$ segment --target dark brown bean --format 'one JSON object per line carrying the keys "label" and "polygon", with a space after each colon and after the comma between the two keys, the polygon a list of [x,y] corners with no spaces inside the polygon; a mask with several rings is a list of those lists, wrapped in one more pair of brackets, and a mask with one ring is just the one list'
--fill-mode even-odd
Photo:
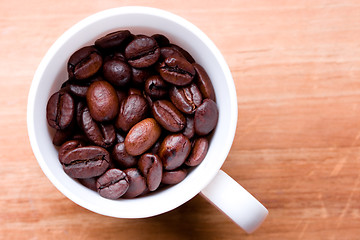
{"label": "dark brown bean", "polygon": [[47,104],[46,111],[46,113],[47,121],[50,127],[57,129],[62,130],[68,127],[72,121],[74,116],[75,108],[75,104],[73,99],[69,93],[63,91],[59,91],[59,92],[54,93],[50,98]]}
{"label": "dark brown bean", "polygon": [[135,68],[133,66],[132,71],[132,82],[135,86],[142,87],[144,84],[147,78],[154,74],[152,69],[150,68],[139,68],[141,69]]}
{"label": "dark brown bean", "polygon": [[53,138],[52,143],[56,146],[60,146],[72,137],[73,133],[73,129],[71,128],[67,128],[63,130],[56,130],[54,135]]}
{"label": "dark brown bean", "polygon": [[175,44],[171,44],[170,46],[175,49],[179,51],[184,56],[188,62],[193,63],[196,61],[194,59],[189,52],[179,46]]}
{"label": "dark brown bean", "polygon": [[159,46],[162,47],[170,45],[170,43],[169,39],[165,36],[161,34],[155,34],[151,36],[151,37],[155,39]]}
{"label": "dark brown bean", "polygon": [[174,57],[180,57],[185,58],[180,51],[172,47],[161,47],[160,49],[161,59],[163,59],[163,60],[167,58]]}
{"label": "dark brown bean", "polygon": [[176,132],[180,131],[185,127],[186,121],[185,117],[181,114],[179,110],[169,101],[165,100],[158,100],[153,103],[152,110],[152,114],[162,127],[171,132]]}
{"label": "dark brown bean", "polygon": [[121,197],[126,198],[134,198],[143,193],[146,189],[147,188],[145,178],[142,176],[137,168],[131,168],[124,170],[129,180],[129,187],[125,194]]}
{"label": "dark brown bean", "polygon": [[59,147],[58,155],[59,159],[62,159],[67,152],[74,149],[78,147],[82,147],[86,145],[82,142],[78,140],[70,140],[61,145],[60,149]]}
{"label": "dark brown bean", "polygon": [[143,95],[140,89],[136,88],[129,88],[128,91],[128,95],[136,94],[137,95],[143,96]]}
{"label": "dark brown bean", "polygon": [[152,191],[156,190],[159,186],[162,178],[162,163],[158,155],[149,153],[144,153],[140,158],[138,163],[138,167],[141,172],[146,179],[147,185],[149,190]]}
{"label": "dark brown bean", "polygon": [[164,140],[160,146],[158,154],[161,159],[162,159],[163,165],[166,170],[173,170],[179,167],[183,164],[190,153],[191,149],[191,144],[188,138],[183,135],[184,134],[179,133],[178,134],[168,135]]}
{"label": "dark brown bean", "polygon": [[124,169],[134,167],[137,165],[138,161],[138,159],[137,158],[133,156],[128,154],[125,149],[125,145],[124,142],[120,142],[122,143],[117,143],[114,147],[112,153],[112,158],[118,166],[122,169]]}
{"label": "dark brown bean", "polygon": [[164,184],[169,184],[173,185],[178,183],[185,179],[185,178],[187,175],[187,171],[184,169],[175,169],[177,170],[169,171],[164,171],[161,183]]}
{"label": "dark brown bean", "polygon": [[158,59],[160,55],[160,50],[157,43],[155,39],[142,35],[137,37],[134,40],[129,43],[125,49],[125,55],[130,65],[136,68],[141,68],[148,67],[154,64]]}
{"label": "dark brown bean", "polygon": [[89,178],[98,176],[104,173],[106,169],[107,169],[109,165],[110,159],[109,153],[103,148],[96,146],[88,146],[86,147],[79,147],[69,151],[63,156],[60,160],[63,165],[64,170],[70,177],[77,178]]}
{"label": "dark brown bean", "polygon": [[147,95],[153,98],[160,99],[158,98],[162,98],[166,96],[168,92],[169,84],[162,79],[161,76],[157,75],[156,75],[149,77],[145,82],[145,84],[144,89]]}
{"label": "dark brown bean", "polygon": [[114,126],[113,125],[109,123],[105,124],[101,123],[98,123],[94,121],[90,114],[89,108],[84,106],[84,110],[82,112],[82,116],[81,120],[82,124],[82,128],[87,138],[97,145],[106,148],[111,146],[114,142],[116,137],[115,130]]}
{"label": "dark brown bean", "polygon": [[140,121],[145,118],[148,112],[149,107],[147,101],[144,97],[137,94],[130,94],[126,99],[122,101],[119,113],[116,120],[115,124],[116,128],[120,129],[126,132],[133,126]]}
{"label": "dark brown bean", "polygon": [[122,101],[126,99],[127,95],[128,94],[124,91],[120,90],[116,90],[119,102],[119,106],[121,106]]}
{"label": "dark brown bean", "polygon": [[190,154],[185,163],[188,166],[196,166],[200,164],[204,159],[207,153],[208,149],[208,142],[207,138],[203,137],[201,138],[199,138],[194,141],[192,149]]}
{"label": "dark brown bean", "polygon": [[199,135],[206,135],[209,133],[216,127],[218,119],[218,115],[219,115],[217,106],[215,102],[213,100],[209,99],[205,99],[203,102],[197,109],[194,116],[194,121],[195,133]]}
{"label": "dark brown bean", "polygon": [[95,177],[91,178],[78,179],[79,182],[86,187],[94,191],[97,191],[96,182],[97,182],[97,178]]}
{"label": "dark brown bean", "polygon": [[124,55],[122,54],[124,53],[118,52],[110,52],[110,54],[105,56],[103,60],[103,62],[104,62],[115,59],[115,60],[119,60],[123,62],[126,62],[126,59]]}
{"label": "dark brown bean", "polygon": [[200,92],[196,85],[197,84],[192,83],[191,84],[186,86],[182,87],[173,86],[170,90],[169,94],[172,102],[177,108],[178,109],[184,113],[188,114],[192,114],[195,112],[196,108],[200,106],[202,102],[202,97]]}
{"label": "dark brown bean", "polygon": [[105,50],[122,49],[132,38],[130,31],[126,30],[120,30],[122,31],[118,31],[110,33],[100,38],[95,41],[95,46],[96,46],[101,49]]}
{"label": "dark brown bean", "polygon": [[200,65],[196,63],[193,63],[194,68],[196,72],[195,81],[195,82],[199,88],[200,91],[204,99],[207,98],[211,99],[211,100],[215,101],[215,92],[213,86],[209,77],[204,68]]}
{"label": "dark brown bean", "polygon": [[195,71],[192,65],[185,58],[177,57],[170,57],[166,59],[161,63],[160,67],[159,72],[162,78],[168,82],[178,86],[183,86],[188,84],[193,80],[195,73]]}
{"label": "dark brown bean", "polygon": [[125,62],[115,58],[107,61],[103,64],[102,72],[105,79],[115,86],[119,87],[123,87],[127,85],[130,81],[132,76],[132,70],[130,66]]}
{"label": "dark brown bean", "polygon": [[182,130],[183,136],[184,134],[187,138],[191,139],[194,136],[195,132],[194,124],[194,120],[193,116],[186,116],[186,125],[183,131]]}
{"label": "dark brown bean", "polygon": [[161,129],[157,122],[152,118],[148,118],[141,121],[132,127],[128,133],[125,139],[125,146],[126,152],[133,156],[140,155],[147,151],[157,141],[161,134]]}
{"label": "dark brown bean", "polygon": [[96,74],[101,67],[102,65],[102,58],[100,54],[97,49],[92,46],[88,46],[80,49],[73,53],[68,62],[67,68],[69,76],[69,78],[74,78],[79,80],[86,79]]}
{"label": "dark brown bean", "polygon": [[113,119],[118,115],[119,109],[119,101],[115,90],[112,85],[105,81],[96,81],[91,84],[87,92],[86,98],[90,113],[94,120],[101,122],[105,121],[109,121]]}
{"label": "dark brown bean", "polygon": [[129,180],[126,174],[122,171],[118,169],[110,169],[107,171],[101,176],[97,179],[96,187],[98,192],[102,197],[110,199],[117,199],[124,195],[125,193],[129,188]]}

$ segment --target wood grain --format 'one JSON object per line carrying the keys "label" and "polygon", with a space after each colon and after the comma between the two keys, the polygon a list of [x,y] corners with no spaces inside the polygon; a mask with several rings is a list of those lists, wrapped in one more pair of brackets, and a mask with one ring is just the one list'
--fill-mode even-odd
{"label": "wood grain", "polygon": [[[317,0],[311,1],[285,1],[281,0],[261,1],[139,1],[68,1],[20,0],[16,1],[0,1],[0,130],[0,180],[1,184],[0,205],[0,239],[274,239],[359,239],[360,231],[360,6],[360,1]],[[39,167],[32,153],[27,134],[26,123],[27,96],[34,72],[49,47],[68,28],[85,17],[101,10],[127,5],[139,5],[156,7],[171,11],[191,21],[206,33],[220,49],[228,63],[233,75],[237,91],[239,115],[236,136],[230,153],[223,169],[255,196],[269,209],[270,215],[259,230],[250,236],[246,234],[206,201],[199,196],[171,212],[155,217],[137,220],[117,219],[98,215],[78,206],[63,196],[47,179]]]}

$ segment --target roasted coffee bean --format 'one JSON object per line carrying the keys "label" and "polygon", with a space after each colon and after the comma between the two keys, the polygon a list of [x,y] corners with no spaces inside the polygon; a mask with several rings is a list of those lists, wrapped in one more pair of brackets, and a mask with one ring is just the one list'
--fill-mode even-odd
{"label": "roasted coffee bean", "polygon": [[129,88],[128,93],[128,95],[136,94],[137,95],[143,96],[143,95],[140,89],[134,88]]}
{"label": "roasted coffee bean", "polygon": [[86,97],[87,102],[91,115],[94,120],[101,122],[105,121],[109,121],[113,119],[118,115],[119,109],[119,101],[115,90],[112,85],[105,81],[99,81],[92,83],[89,87]]}
{"label": "roasted coffee bean", "polygon": [[125,140],[125,136],[122,134],[118,132],[116,132],[116,143],[123,143]]}
{"label": "roasted coffee bean", "polygon": [[141,69],[135,68],[133,66],[132,71],[132,81],[133,85],[140,87],[142,87],[144,84],[147,78],[154,74],[152,69],[148,68],[139,68]]}
{"label": "roasted coffee bean", "polygon": [[82,125],[82,115],[83,111],[86,106],[86,103],[82,102],[84,101],[79,101],[76,106],[76,120],[77,126],[81,127]]}
{"label": "roasted coffee bean", "polygon": [[193,63],[196,61],[194,59],[189,52],[179,46],[175,44],[170,44],[171,47],[174,48],[180,52],[181,52],[181,54],[185,57],[188,62]]}
{"label": "roasted coffee bean", "polygon": [[159,138],[156,142],[149,150],[149,152],[153,154],[157,154],[161,144],[163,140],[162,137],[159,137]]}
{"label": "roasted coffee bean", "polygon": [[130,81],[132,76],[132,70],[130,66],[125,62],[118,59],[113,59],[106,61],[103,65],[102,72],[105,79],[115,86],[119,87],[123,87],[127,85]]}
{"label": "roasted coffee bean", "polygon": [[188,166],[196,166],[200,164],[204,159],[207,153],[208,149],[208,142],[207,138],[203,137],[202,138],[198,138],[194,141],[192,149],[190,154],[185,163]]}
{"label": "roasted coffee bean", "polygon": [[155,118],[160,124],[163,127],[167,130],[171,132],[176,132],[180,131],[185,127],[186,121],[185,117],[181,114],[177,108],[169,101],[165,100],[158,100],[153,103],[152,109],[152,113]]}
{"label": "roasted coffee bean", "polygon": [[193,63],[193,66],[196,72],[195,82],[199,88],[200,91],[203,97],[204,98],[208,98],[214,101],[215,101],[215,94],[213,86],[210,79],[208,75],[202,66],[196,63]]}
{"label": "roasted coffee bean", "polygon": [[148,112],[149,107],[147,101],[144,97],[137,94],[130,94],[126,99],[122,101],[119,113],[116,120],[115,124],[116,128],[123,130],[125,132],[129,131],[130,128],[140,121],[145,118]]}
{"label": "roasted coffee bean", "polygon": [[190,153],[191,149],[191,144],[188,138],[183,135],[184,134],[179,133],[178,134],[168,135],[164,140],[160,146],[158,154],[161,159],[162,159],[163,165],[166,170],[173,170],[179,167],[183,164]]}
{"label": "roasted coffee bean", "polygon": [[190,139],[194,136],[195,132],[194,124],[194,120],[193,116],[186,116],[186,125],[183,131],[182,130],[183,135],[187,137],[189,139]]}
{"label": "roasted coffee bean", "polygon": [[126,62],[126,59],[124,55],[122,54],[124,53],[118,52],[113,52],[115,53],[110,53],[110,54],[105,56],[103,60],[103,62],[106,62],[110,60],[119,60],[123,62]]}
{"label": "roasted coffee bean", "polygon": [[96,184],[97,180],[94,176],[93,178],[90,178],[78,179],[79,182],[86,187],[94,191],[98,191],[97,190]]}
{"label": "roasted coffee bean", "polygon": [[162,78],[168,82],[178,86],[183,86],[188,84],[193,80],[195,73],[195,71],[192,65],[185,58],[177,57],[170,57],[166,59],[161,63],[160,67],[159,72]]}
{"label": "roasted coffee bean", "polygon": [[125,56],[127,59],[129,64],[134,67],[137,68],[141,68],[148,67],[154,64],[158,59],[160,55],[160,50],[157,43],[155,39],[143,35],[137,37],[132,41],[129,43],[125,49]]}
{"label": "roasted coffee bean", "polygon": [[82,119],[81,117],[82,127],[84,132],[88,139],[92,141],[95,144],[99,146],[107,148],[108,147],[112,146],[116,138],[115,129],[113,125],[109,123],[104,124],[95,122],[91,115],[88,107],[84,107],[84,109],[82,112]]}
{"label": "roasted coffee bean", "polygon": [[96,184],[97,190],[100,195],[105,198],[112,199],[117,199],[124,195],[129,188],[129,180],[126,174],[122,171],[118,169],[108,169],[103,175],[98,178]]}
{"label": "roasted coffee bean", "polygon": [[82,142],[78,140],[70,140],[61,145],[60,150],[59,148],[58,155],[59,159],[62,159],[67,152],[74,149],[78,147],[82,147],[86,145]]}
{"label": "roasted coffee bean", "polygon": [[118,166],[122,169],[124,169],[134,167],[137,165],[138,161],[138,159],[137,158],[133,156],[128,154],[125,149],[125,145],[124,142],[120,142],[122,143],[117,143],[114,147],[112,153],[112,158]]}
{"label": "roasted coffee bean", "polygon": [[60,146],[72,137],[73,133],[73,129],[69,128],[67,128],[63,130],[56,130],[55,133],[53,137],[52,143],[56,146]]}
{"label": "roasted coffee bean", "polygon": [[126,198],[134,198],[143,193],[146,189],[147,188],[145,178],[142,176],[137,168],[131,168],[124,170],[129,180],[129,187],[125,194],[121,197]]}
{"label": "roasted coffee bean", "polygon": [[149,153],[144,153],[139,160],[138,165],[138,167],[141,172],[146,179],[147,185],[149,190],[152,191],[156,190],[159,186],[162,178],[162,163],[158,155]]}
{"label": "roasted coffee bean", "polygon": [[60,91],[53,94],[48,101],[46,109],[46,114],[48,125],[56,129],[62,130],[68,127],[72,121],[74,116],[75,108],[75,104],[73,99],[69,93],[62,91]]}
{"label": "roasted coffee bean", "polygon": [[162,47],[170,45],[170,43],[169,39],[165,36],[161,34],[155,34],[151,36],[151,37],[155,39],[159,46]]}
{"label": "roasted coffee bean", "polygon": [[196,85],[196,84],[192,83],[191,84],[186,86],[182,87],[173,86],[170,90],[169,94],[172,102],[180,111],[187,114],[191,114],[195,112],[196,108],[200,106],[202,102],[202,96],[199,90]]}
{"label": "roasted coffee bean", "polygon": [[130,31],[126,30],[120,30],[122,31],[118,31],[110,33],[100,38],[95,41],[95,46],[99,48],[99,49],[108,50],[118,49],[117,50],[124,48],[124,47],[132,38]]}
{"label": "roasted coffee bean", "polygon": [[86,147],[79,147],[69,151],[63,156],[60,160],[63,165],[64,170],[70,177],[77,178],[89,178],[99,176],[105,172],[109,165],[110,157],[108,152],[103,148],[96,146],[88,146]]}
{"label": "roasted coffee bean", "polygon": [[71,80],[70,79],[67,83],[68,92],[73,96],[75,96],[81,98],[85,98],[86,96],[87,91],[91,83],[95,82],[96,81],[101,81],[103,80],[102,77],[94,75],[96,76],[91,78],[83,81]]}
{"label": "roasted coffee bean", "polygon": [[160,50],[160,56],[162,60],[166,59],[167,58],[174,57],[178,57],[185,58],[180,51],[173,47],[161,47]]}
{"label": "roasted coffee bean", "polygon": [[125,139],[125,148],[127,153],[134,156],[142,154],[152,147],[161,135],[161,129],[155,119],[151,118],[148,118],[141,121],[132,127],[128,133]]}
{"label": "roasted coffee bean", "polygon": [[187,171],[184,169],[174,169],[176,170],[168,171],[164,171],[163,174],[161,183],[164,184],[166,184],[173,185],[178,183],[185,179],[185,178],[187,175]]}
{"label": "roasted coffee bean", "polygon": [[102,65],[102,58],[100,54],[97,49],[92,46],[88,46],[80,49],[75,52],[70,58],[68,62],[67,68],[69,76],[69,78],[74,78],[79,80],[86,79],[92,76],[98,72]]}
{"label": "roasted coffee bean", "polygon": [[205,99],[203,102],[197,109],[194,116],[194,121],[195,133],[199,135],[206,135],[209,133],[216,127],[218,119],[218,109],[216,104],[213,100],[209,99]]}
{"label": "roasted coffee bean", "polygon": [[144,89],[147,95],[153,98],[160,99],[158,98],[162,98],[166,96],[168,92],[169,84],[162,79],[161,76],[157,75],[156,75],[149,77],[145,82],[145,84]]}

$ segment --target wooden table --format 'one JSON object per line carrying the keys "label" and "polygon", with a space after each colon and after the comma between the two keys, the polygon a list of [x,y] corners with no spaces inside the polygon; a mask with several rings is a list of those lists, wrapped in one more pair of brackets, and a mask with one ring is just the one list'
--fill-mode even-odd
{"label": "wooden table", "polygon": [[[314,1],[172,1],[48,1],[40,0],[30,1],[20,0],[0,2],[0,157],[0,239],[359,239],[360,231],[360,1],[320,0]],[[140,5],[156,7],[171,11],[191,21],[206,33],[220,49],[228,63],[233,75],[237,91],[239,112],[237,130],[233,146],[223,169],[255,196],[269,209],[270,215],[259,230],[250,236],[246,234],[199,195],[174,211],[155,217],[138,220],[117,219],[98,215],[80,207],[63,196],[50,182],[41,171],[31,150],[27,134],[26,121],[27,96],[34,72],[47,50],[64,31],[85,17],[101,10],[126,5]]]}

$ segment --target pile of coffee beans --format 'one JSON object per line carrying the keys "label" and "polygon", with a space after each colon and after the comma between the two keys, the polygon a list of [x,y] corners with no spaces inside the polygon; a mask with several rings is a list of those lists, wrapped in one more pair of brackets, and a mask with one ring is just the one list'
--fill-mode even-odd
{"label": "pile of coffee beans", "polygon": [[112,199],[137,197],[156,190],[165,185],[180,183],[185,177],[190,168],[199,165],[205,157],[208,149],[210,135],[218,122],[218,113],[213,86],[204,68],[198,64],[186,50],[170,42],[164,35],[156,34],[152,36],[134,35],[129,30],[120,30],[97,39],[93,45],[81,48],[71,55],[67,63],[68,80],[63,83],[60,90],[51,96],[47,105],[47,123],[56,130],[53,139],[53,144],[59,147],[59,158],[64,170],[68,175],[106,198]]}

